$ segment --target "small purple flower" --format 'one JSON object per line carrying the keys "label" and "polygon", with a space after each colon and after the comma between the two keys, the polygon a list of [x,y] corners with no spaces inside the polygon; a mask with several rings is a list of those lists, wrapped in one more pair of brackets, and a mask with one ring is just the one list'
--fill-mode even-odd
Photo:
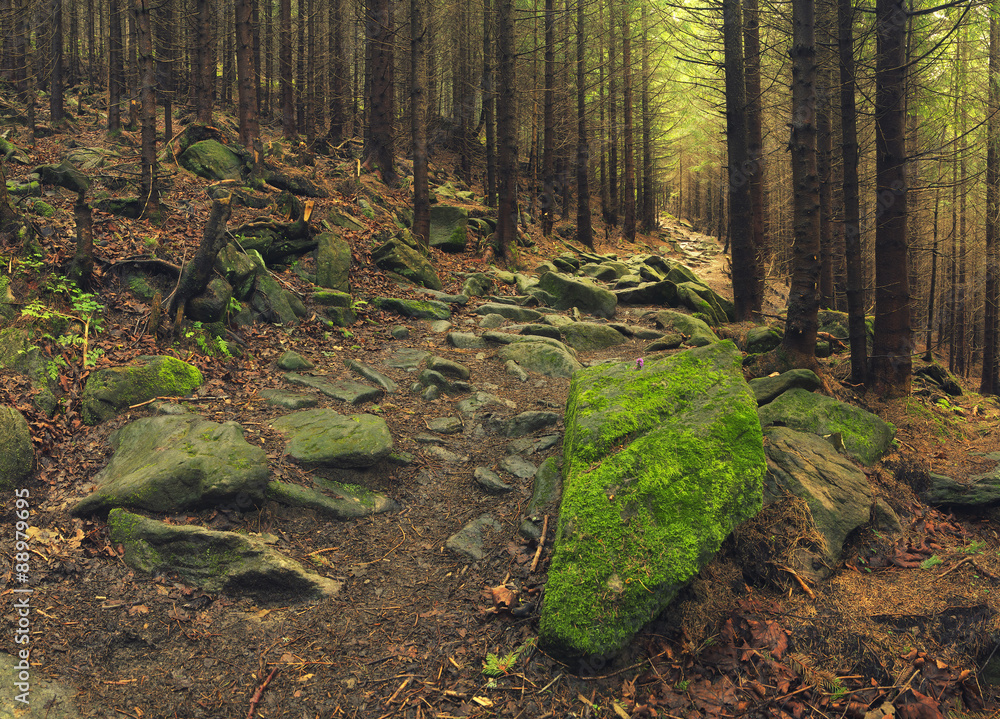
{"label": "small purple flower", "polygon": [[637,358],[635,363],[635,367],[637,371],[643,369],[644,363],[644,359],[642,358]]}

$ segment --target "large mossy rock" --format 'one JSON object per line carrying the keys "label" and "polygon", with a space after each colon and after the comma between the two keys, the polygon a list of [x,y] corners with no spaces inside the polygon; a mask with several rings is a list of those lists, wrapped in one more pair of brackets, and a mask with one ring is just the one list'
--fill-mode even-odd
{"label": "large mossy rock", "polygon": [[352,258],[350,243],[341,237],[333,233],[322,233],[317,238],[318,243],[316,273],[316,285],[346,293],[350,292],[349,278]]}
{"label": "large mossy rock", "polygon": [[124,546],[124,562],[137,570],[152,573],[176,573],[187,583],[208,591],[250,596],[262,602],[288,602],[332,596],[341,589],[341,583],[308,571],[299,563],[284,556],[268,545],[262,536],[210,530],[190,525],[170,525],[116,508],[109,514],[108,523],[112,542]]}
{"label": "large mossy rock", "polygon": [[872,465],[889,451],[895,436],[895,428],[875,415],[855,406],[800,388],[793,388],[783,393],[771,402],[759,408],[759,415],[762,426],[777,425],[785,426],[799,431],[822,435],[840,434],[845,448],[853,458],[866,465]]}
{"label": "large mossy rock", "polygon": [[429,246],[449,253],[460,253],[465,251],[467,244],[468,209],[447,205],[435,205],[430,208],[430,231]]}
{"label": "large mossy rock", "polygon": [[230,242],[218,254],[215,261],[215,268],[233,288],[233,296],[239,300],[245,300],[250,296],[253,290],[256,277],[267,272],[265,263],[259,253],[248,254],[243,252],[234,242]]}
{"label": "large mossy rock", "polygon": [[[844,542],[853,531],[869,522],[872,502],[872,490],[864,473],[849,459],[839,453],[830,442],[814,434],[803,433],[784,427],[769,427],[763,431],[767,441],[765,447],[768,463],[764,494],[765,505],[775,502],[790,494],[806,501],[814,530],[822,540],[809,547],[803,545],[797,548],[791,558],[795,570],[814,578],[825,578],[841,557]],[[802,542],[800,537],[787,537],[790,543]]]}
{"label": "large mossy rock", "polygon": [[769,403],[788,390],[795,388],[800,388],[811,392],[821,388],[821,379],[812,370],[801,368],[787,371],[778,375],[752,379],[749,384],[760,406]]}
{"label": "large mossy rock", "polygon": [[239,157],[223,144],[215,140],[198,141],[186,149],[178,159],[182,167],[195,174],[206,179],[217,181],[226,180],[240,180],[242,176],[242,163]]}
{"label": "large mossy rock", "polygon": [[380,297],[372,298],[372,306],[378,309],[394,312],[406,317],[423,319],[446,320],[450,318],[451,314],[449,305],[439,301]]}
{"label": "large mossy rock", "polygon": [[34,169],[39,175],[44,184],[60,186],[75,193],[86,192],[90,187],[90,182],[87,177],[68,161],[63,161],[60,165],[42,165]]}
{"label": "large mossy rock", "polygon": [[158,397],[168,397],[185,396],[202,384],[203,378],[197,367],[170,356],[144,356],[138,358],[138,364],[127,366],[101,369],[90,373],[81,398],[81,417],[85,424],[94,425],[113,417],[130,406]]}
{"label": "large mossy rock", "polygon": [[719,341],[718,337],[704,321],[687,314],[672,310],[663,310],[655,313],[654,319],[657,326],[669,332],[673,332],[683,335],[688,338],[687,343],[696,347],[704,346]]}
{"label": "large mossy rock", "polygon": [[502,347],[498,352],[498,356],[503,363],[512,360],[526,370],[551,377],[572,377],[582,366],[565,345],[558,341],[534,336],[523,336]]}
{"label": "large mossy rock", "polygon": [[582,312],[603,318],[610,318],[614,316],[618,299],[612,292],[585,279],[577,278],[558,272],[548,272],[541,276],[536,288],[555,298],[551,304],[555,309],[564,310],[576,307]]}
{"label": "large mossy rock", "polygon": [[568,659],[593,655],[611,656],[621,650],[641,627],[661,612],[684,586],[713,556],[732,529],[761,510],[765,460],[755,400],[743,377],[740,353],[732,342],[725,341],[646,363],[640,372],[630,363],[602,365],[576,373],[571,384],[565,418],[563,499],[539,632],[542,645],[557,657]]}
{"label": "large mossy rock", "polygon": [[312,409],[293,413],[274,420],[270,425],[276,430],[288,436],[286,451],[288,455],[298,462],[338,468],[369,468],[385,458],[393,451],[393,440],[385,421],[381,418],[370,414],[342,415],[330,409]]}
{"label": "large mossy rock", "polygon": [[747,333],[744,342],[745,351],[750,354],[761,354],[774,349],[781,344],[783,337],[783,333],[776,329],[766,326],[758,326],[750,329]]}
{"label": "large mossy rock", "polygon": [[[969,482],[959,482],[941,474],[929,473],[926,479],[917,488],[919,495],[924,502],[936,506],[977,511],[982,511],[1000,505],[1000,465],[987,472],[969,477]],[[1000,451],[984,455],[985,459],[1000,463]]]}
{"label": "large mossy rock", "polygon": [[0,406],[0,447],[4,447],[0,454],[0,491],[5,492],[19,485],[21,481],[31,473],[34,465],[34,454],[29,427],[23,415],[13,407]]}
{"label": "large mossy rock", "polygon": [[603,349],[626,343],[626,339],[621,333],[612,327],[594,323],[579,322],[565,325],[560,329],[564,342],[578,351],[590,351]]}
{"label": "large mossy rock", "polygon": [[215,423],[193,414],[141,418],[110,434],[109,442],[116,453],[96,477],[98,488],[74,507],[73,512],[79,516],[106,512],[115,506],[161,512],[175,512],[235,502],[247,506],[264,498],[269,472],[264,450],[245,441],[241,426],[233,422]]}
{"label": "large mossy rock", "polygon": [[391,239],[373,251],[372,260],[380,269],[394,273],[413,283],[436,290],[441,290],[443,286],[432,264],[419,253],[398,239]]}
{"label": "large mossy rock", "polygon": [[31,342],[27,331],[19,326],[0,330],[0,369],[9,369],[29,377],[34,389],[39,391],[32,397],[32,404],[51,418],[58,406],[58,402],[52,390],[54,383],[48,372],[48,362],[40,349]]}
{"label": "large mossy rock", "polygon": [[206,323],[218,322],[222,320],[229,308],[233,293],[233,288],[225,279],[216,276],[211,278],[203,292],[189,301],[186,308],[186,314],[191,320]]}

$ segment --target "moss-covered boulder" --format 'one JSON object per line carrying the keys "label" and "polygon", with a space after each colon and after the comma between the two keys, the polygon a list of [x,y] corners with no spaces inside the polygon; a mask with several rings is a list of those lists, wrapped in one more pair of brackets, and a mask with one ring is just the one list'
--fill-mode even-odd
{"label": "moss-covered boulder", "polygon": [[895,436],[895,427],[875,415],[860,408],[801,388],[794,388],[783,393],[770,403],[759,408],[761,426],[782,425],[799,431],[822,435],[840,434],[845,448],[852,457],[866,465],[872,465],[889,451]]}
{"label": "moss-covered boulder", "polygon": [[0,491],[6,491],[16,486],[31,473],[34,465],[34,454],[29,427],[23,415],[13,407],[0,406],[0,446],[4,447],[0,455]]}
{"label": "moss-covered boulder", "polygon": [[749,385],[756,398],[759,405],[766,405],[782,394],[790,389],[799,388],[812,392],[821,387],[821,379],[812,370],[800,368],[787,371],[777,375],[750,380]]}
{"label": "moss-covered boulder", "polygon": [[123,546],[125,563],[138,570],[151,573],[176,573],[187,583],[210,592],[222,592],[235,595],[248,595],[261,602],[292,602],[331,596],[340,591],[341,583],[308,571],[299,563],[281,554],[267,544],[276,540],[272,537],[210,530],[190,525],[170,525],[116,508],[109,514],[108,523],[112,542]]}
{"label": "moss-covered boulder", "polygon": [[761,354],[776,348],[781,344],[783,337],[783,333],[773,328],[766,326],[758,326],[750,329],[747,333],[744,342],[744,348],[747,353],[752,354]]}
{"label": "moss-covered boulder", "polygon": [[181,154],[178,160],[182,167],[195,174],[206,179],[218,181],[225,180],[240,180],[242,176],[242,163],[239,157],[226,146],[215,140],[209,139],[194,143]]}
{"label": "moss-covered boulder", "polygon": [[762,483],[766,467],[755,401],[743,377],[740,352],[729,340],[646,363],[640,372],[630,363],[602,365],[575,374],[566,404],[562,503],[539,632],[545,650],[563,659],[617,653],[676,596],[677,592],[709,561],[735,526],[758,513],[762,503]]}
{"label": "moss-covered boulder", "polygon": [[172,397],[187,395],[202,384],[203,378],[197,367],[170,356],[142,356],[134,365],[101,369],[90,373],[81,398],[81,417],[85,424],[94,425],[109,419],[130,406],[161,396]]}
{"label": "moss-covered boulder", "polygon": [[579,322],[562,326],[561,331],[564,342],[575,349],[581,351],[590,351],[604,349],[622,344],[627,341],[623,334],[610,326],[594,323]]}
{"label": "moss-covered boulder", "polygon": [[569,378],[582,367],[567,347],[560,342],[542,337],[527,336],[517,337],[515,341],[502,347],[498,352],[498,356],[503,363],[512,360],[526,370],[547,376]]}
{"label": "moss-covered boulder", "polygon": [[233,288],[225,279],[216,276],[210,279],[206,288],[201,294],[189,300],[186,309],[186,315],[192,320],[205,323],[221,322],[229,308],[233,293]]}
{"label": "moss-covered boulder", "polygon": [[48,370],[50,363],[42,354],[41,350],[31,342],[25,329],[16,326],[0,330],[0,369],[10,369],[28,377],[37,393],[33,396],[32,401],[36,408],[51,417],[59,405],[52,388],[55,384]]}
{"label": "moss-covered boulder", "polygon": [[90,186],[88,178],[68,161],[64,161],[60,164],[42,165],[35,168],[35,172],[39,174],[41,181],[45,184],[61,186],[75,193],[86,192]]}
{"label": "moss-covered boulder", "polygon": [[263,450],[244,441],[242,427],[234,422],[216,423],[191,414],[141,418],[112,433],[109,440],[115,452],[111,460],[96,476],[97,489],[77,504],[72,512],[79,516],[106,512],[115,506],[161,512],[174,512],[240,501],[248,506],[264,497],[268,475],[267,461]]}
{"label": "moss-covered boulder", "polygon": [[451,315],[450,306],[437,300],[423,300],[377,297],[372,300],[371,305],[378,309],[395,312],[405,317],[424,319],[447,320]]}
{"label": "moss-covered boulder", "polygon": [[687,314],[671,310],[663,310],[655,313],[654,320],[658,328],[683,335],[687,338],[687,344],[697,347],[720,341],[718,337],[704,321]]}
{"label": "moss-covered boulder", "polygon": [[277,481],[271,481],[268,486],[268,498],[289,506],[311,509],[321,515],[336,519],[345,520],[368,516],[379,513],[394,511],[399,508],[398,503],[383,494],[370,491],[360,487],[317,478],[315,488]]}
{"label": "moss-covered boulder", "polygon": [[266,322],[286,325],[296,323],[300,317],[302,313],[296,311],[296,305],[293,301],[294,296],[286,290],[269,274],[258,276],[249,299],[251,309],[255,312]]}
{"label": "moss-covered boulder", "polygon": [[270,425],[276,430],[288,436],[286,451],[289,456],[301,463],[342,468],[368,468],[386,458],[393,450],[393,440],[384,419],[370,414],[342,415],[330,409],[312,409],[293,413],[274,420]]}
{"label": "moss-covered boulder", "polygon": [[215,261],[215,268],[233,288],[233,296],[239,300],[246,300],[253,291],[254,281],[257,275],[266,273],[266,267],[262,258],[258,253],[248,254],[242,251],[234,242],[230,242],[218,254]]}
{"label": "moss-covered boulder", "polygon": [[697,283],[685,282],[677,284],[677,302],[696,313],[701,313],[712,319],[711,325],[716,326],[726,323],[729,319],[719,300],[719,296],[708,288]]}
{"label": "moss-covered boulder", "polygon": [[668,305],[674,305],[677,301],[677,284],[670,280],[643,282],[633,286],[630,281],[628,287],[616,288],[613,292],[619,304]]}
{"label": "moss-covered boulder", "polygon": [[586,279],[572,277],[561,272],[548,272],[541,276],[536,287],[554,298],[551,304],[555,309],[564,310],[576,307],[582,312],[603,318],[610,318],[614,316],[618,300],[612,292]]}
{"label": "moss-covered boulder", "polygon": [[333,289],[346,293],[350,292],[350,286],[349,279],[352,257],[350,245],[346,240],[334,233],[322,233],[317,238],[318,245],[317,250],[316,284],[321,287]]}
{"label": "moss-covered boulder", "polygon": [[371,257],[376,266],[383,270],[394,273],[413,283],[436,290],[441,290],[443,286],[434,268],[427,259],[398,239],[391,239],[374,250]]}
{"label": "moss-covered boulder", "polygon": [[429,246],[446,252],[455,253],[460,253],[465,251],[467,243],[468,210],[464,208],[441,204],[430,207],[430,231]]}

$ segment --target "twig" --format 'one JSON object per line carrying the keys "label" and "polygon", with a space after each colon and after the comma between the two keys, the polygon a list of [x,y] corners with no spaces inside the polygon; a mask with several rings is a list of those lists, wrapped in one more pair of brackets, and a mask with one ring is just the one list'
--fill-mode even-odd
{"label": "twig", "polygon": [[543,523],[542,533],[530,568],[531,573],[535,572],[543,549],[547,532],[547,527],[549,519],[549,515],[545,515]]}
{"label": "twig", "polygon": [[387,701],[386,704],[388,705],[392,703],[396,698],[401,691],[412,681],[412,677],[407,677],[401,684],[397,689]]}
{"label": "twig", "polygon": [[189,401],[215,401],[228,399],[228,396],[184,397],[180,397],[158,396],[146,401],[134,405],[130,405],[127,409],[135,409],[152,403],[158,400]]}
{"label": "twig", "polygon": [[247,716],[247,719],[252,719],[257,705],[260,701],[264,691],[279,669],[276,666],[255,692],[251,699]]}
{"label": "twig", "polygon": [[948,569],[938,574],[937,577],[938,580],[956,569],[966,563],[971,563],[972,559],[971,557],[965,557],[954,565]]}
{"label": "twig", "polygon": [[791,575],[797,582],[810,599],[814,600],[816,599],[816,595],[802,578],[791,568],[781,565],[775,565],[780,569]]}

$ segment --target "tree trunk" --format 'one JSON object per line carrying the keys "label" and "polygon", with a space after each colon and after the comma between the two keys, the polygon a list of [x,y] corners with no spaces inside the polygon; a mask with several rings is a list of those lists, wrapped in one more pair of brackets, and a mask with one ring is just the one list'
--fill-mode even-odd
{"label": "tree trunk", "polygon": [[217,73],[214,40],[214,23],[213,0],[197,0],[196,67],[196,109],[198,121],[204,124],[211,124],[213,111],[215,78]]}
{"label": "tree trunk", "polygon": [[51,5],[51,76],[49,106],[50,110],[50,123],[55,126],[64,118],[64,83],[63,74],[64,70],[63,37],[63,17],[62,0],[52,0]]}
{"label": "tree trunk", "polygon": [[305,32],[307,18],[306,5],[307,0],[297,0],[296,27],[297,42],[295,83],[294,88],[297,123],[297,133],[302,134],[307,134],[308,119],[306,106],[307,86],[311,84],[312,78],[307,80],[305,66],[306,43]]}
{"label": "tree trunk", "polygon": [[793,193],[793,218],[794,231],[793,264],[785,333],[782,347],[786,351],[793,366],[819,370],[815,356],[818,304],[817,286],[819,275],[819,191],[816,160],[815,95],[815,61],[814,0],[792,0],[793,40],[790,54],[792,61],[792,115],[790,144]]}
{"label": "tree trunk", "polygon": [[578,136],[577,171],[578,200],[577,205],[577,230],[578,240],[592,251],[594,247],[590,201],[590,186],[589,182],[590,158],[585,98],[586,94],[585,47],[587,41],[584,8],[584,0],[576,0],[577,10],[577,21],[576,36],[577,40],[576,55]]}
{"label": "tree trunk", "polygon": [[911,384],[912,351],[908,267],[908,252],[906,244],[907,194],[905,167],[904,107],[906,14],[901,0],[876,0],[876,29],[878,41],[875,95],[876,147],[876,187],[878,202],[875,245],[875,313],[873,353],[868,383],[880,396],[891,397],[908,396]]}
{"label": "tree trunk", "polygon": [[[827,62],[820,62],[819,77],[821,84],[817,92],[816,108],[817,126],[817,166],[820,188],[820,227],[821,267],[819,288],[820,294],[820,306],[829,309],[835,308],[832,198],[833,137],[830,95],[831,79]],[[828,59],[828,51],[824,48],[822,55],[824,61]],[[824,9],[828,0],[820,0]]]}
{"label": "tree trunk", "polygon": [[757,287],[754,294],[763,301],[765,286],[765,269],[769,256],[767,231],[768,220],[764,189],[765,158],[763,153],[762,120],[763,116],[760,71],[759,13],[757,0],[744,0],[743,28],[744,44],[744,70],[746,81],[747,150],[750,170],[748,174],[751,210],[751,243],[754,249]]}
{"label": "tree trunk", "polygon": [[75,252],[67,274],[79,287],[85,288],[89,286],[94,264],[94,255],[92,213],[90,205],[87,201],[85,192],[80,192],[74,207],[77,240]]}
{"label": "tree trunk", "polygon": [[251,25],[253,6],[252,0],[238,0],[235,11],[236,43],[236,55],[239,97],[239,130],[241,143],[249,149],[254,148],[258,142],[259,135],[257,97],[253,57],[253,35]]}
{"label": "tree trunk", "polygon": [[621,6],[622,18],[622,63],[623,85],[623,127],[624,141],[623,196],[623,237],[630,243],[635,241],[636,224],[635,175],[633,109],[633,78],[631,48],[630,6],[626,4]]}
{"label": "tree trunk", "polygon": [[933,218],[933,235],[931,255],[931,269],[930,284],[928,294],[927,312],[924,361],[930,362],[934,359],[933,355],[932,334],[935,309],[935,300],[937,276],[937,267],[939,239],[939,215],[941,187],[936,188]]}
{"label": "tree trunk", "polygon": [[179,325],[188,301],[204,291],[214,271],[214,264],[218,254],[228,242],[227,225],[231,212],[230,195],[213,201],[210,216],[205,228],[199,247],[191,262],[184,267],[177,288],[170,305],[169,316],[174,318],[174,335],[179,331]]}
{"label": "tree trunk", "polygon": [[617,227],[619,208],[618,176],[619,170],[618,156],[617,93],[617,71],[616,67],[617,55],[616,38],[617,34],[615,17],[617,4],[611,3],[609,7],[609,25],[608,88],[609,140],[610,145],[609,162],[609,196],[610,210],[605,219],[606,224]]}
{"label": "tree trunk", "polygon": [[295,98],[293,85],[292,64],[291,0],[280,0],[279,61],[279,78],[283,136],[287,139],[294,139],[297,135],[295,116]]}
{"label": "tree trunk", "polygon": [[493,33],[495,22],[495,13],[491,5],[492,0],[484,0],[483,45],[483,110],[485,119],[486,141],[486,179],[485,186],[487,207],[497,207],[496,174],[496,108]]}
{"label": "tree trunk", "polygon": [[369,135],[365,150],[365,166],[378,166],[383,183],[392,186],[396,180],[394,165],[393,130],[394,96],[394,63],[393,42],[394,32],[391,0],[367,0],[367,43],[371,58],[370,86],[368,99]]}
{"label": "tree trunk", "polygon": [[156,57],[156,87],[160,89],[159,97],[164,109],[164,136],[168,142],[173,137],[172,114],[172,100],[174,88],[174,64],[175,60],[174,35],[174,13],[173,0],[165,0],[152,8],[155,23]]}
{"label": "tree trunk", "polygon": [[600,153],[600,189],[602,218],[607,222],[610,212],[610,196],[608,180],[608,163],[607,154],[608,148],[606,118],[606,101],[604,39],[604,18],[603,14],[604,2],[598,0],[599,14],[598,26],[599,30],[597,34],[598,40],[599,99]]}
{"label": "tree trunk", "polygon": [[654,170],[654,164],[652,142],[652,125],[653,119],[650,109],[650,84],[651,80],[649,60],[650,53],[647,4],[643,3],[642,8],[642,81],[641,96],[642,118],[643,185],[641,211],[641,226],[644,233],[652,233],[658,225],[655,210],[655,200],[653,184]]}
{"label": "tree trunk", "polygon": [[511,263],[511,250],[514,246],[518,222],[516,197],[518,173],[517,151],[515,54],[514,41],[513,10],[514,0],[498,0],[497,32],[498,104],[499,110],[497,123],[499,145],[498,168],[499,177],[498,198],[498,221],[494,244],[498,258],[505,263]]}
{"label": "tree trunk", "polygon": [[108,82],[109,94],[108,121],[108,132],[121,130],[121,105],[125,92],[124,65],[124,52],[121,28],[121,14],[118,0],[109,0],[109,78]]}
{"label": "tree trunk", "polygon": [[430,212],[427,149],[426,98],[424,88],[424,39],[426,31],[422,14],[422,0],[410,0],[411,46],[411,127],[413,150],[414,235],[423,246],[428,246],[430,229]]}
{"label": "tree trunk", "polygon": [[855,90],[853,31],[853,9],[850,0],[838,0],[838,45],[839,53],[841,130],[842,135],[844,224],[846,277],[847,281],[846,292],[851,353],[851,378],[853,383],[860,385],[865,383],[867,371],[867,334],[863,298],[863,281],[858,170],[859,156],[856,127],[857,121]]}
{"label": "tree trunk", "polygon": [[994,0],[989,9],[989,50],[987,126],[986,191],[986,218],[985,237],[986,251],[983,356],[983,364],[980,390],[981,394],[997,394],[1000,390],[1000,364],[997,347],[1000,336],[1000,283],[997,278],[1000,267],[1000,258],[997,245],[1000,226],[1000,116],[1000,86],[1000,0]]}
{"label": "tree trunk", "polygon": [[136,30],[137,58],[139,73],[139,94],[141,105],[141,171],[140,190],[143,203],[142,217],[148,218],[159,210],[159,200],[157,180],[156,131],[155,67],[149,5],[149,0],[134,0],[134,19]]}
{"label": "tree trunk", "polygon": [[330,120],[328,138],[331,143],[339,144],[346,136],[346,122],[345,95],[348,84],[344,59],[344,35],[343,0],[332,0],[330,7],[330,51],[331,73],[329,112]]}
{"label": "tree trunk", "polygon": [[539,199],[542,234],[547,237],[552,233],[556,201],[555,192],[554,162],[555,148],[555,124],[554,113],[555,99],[554,95],[555,69],[554,55],[555,39],[554,27],[555,21],[554,0],[545,0],[544,27],[545,56],[544,79],[543,141],[542,164],[542,186]]}

